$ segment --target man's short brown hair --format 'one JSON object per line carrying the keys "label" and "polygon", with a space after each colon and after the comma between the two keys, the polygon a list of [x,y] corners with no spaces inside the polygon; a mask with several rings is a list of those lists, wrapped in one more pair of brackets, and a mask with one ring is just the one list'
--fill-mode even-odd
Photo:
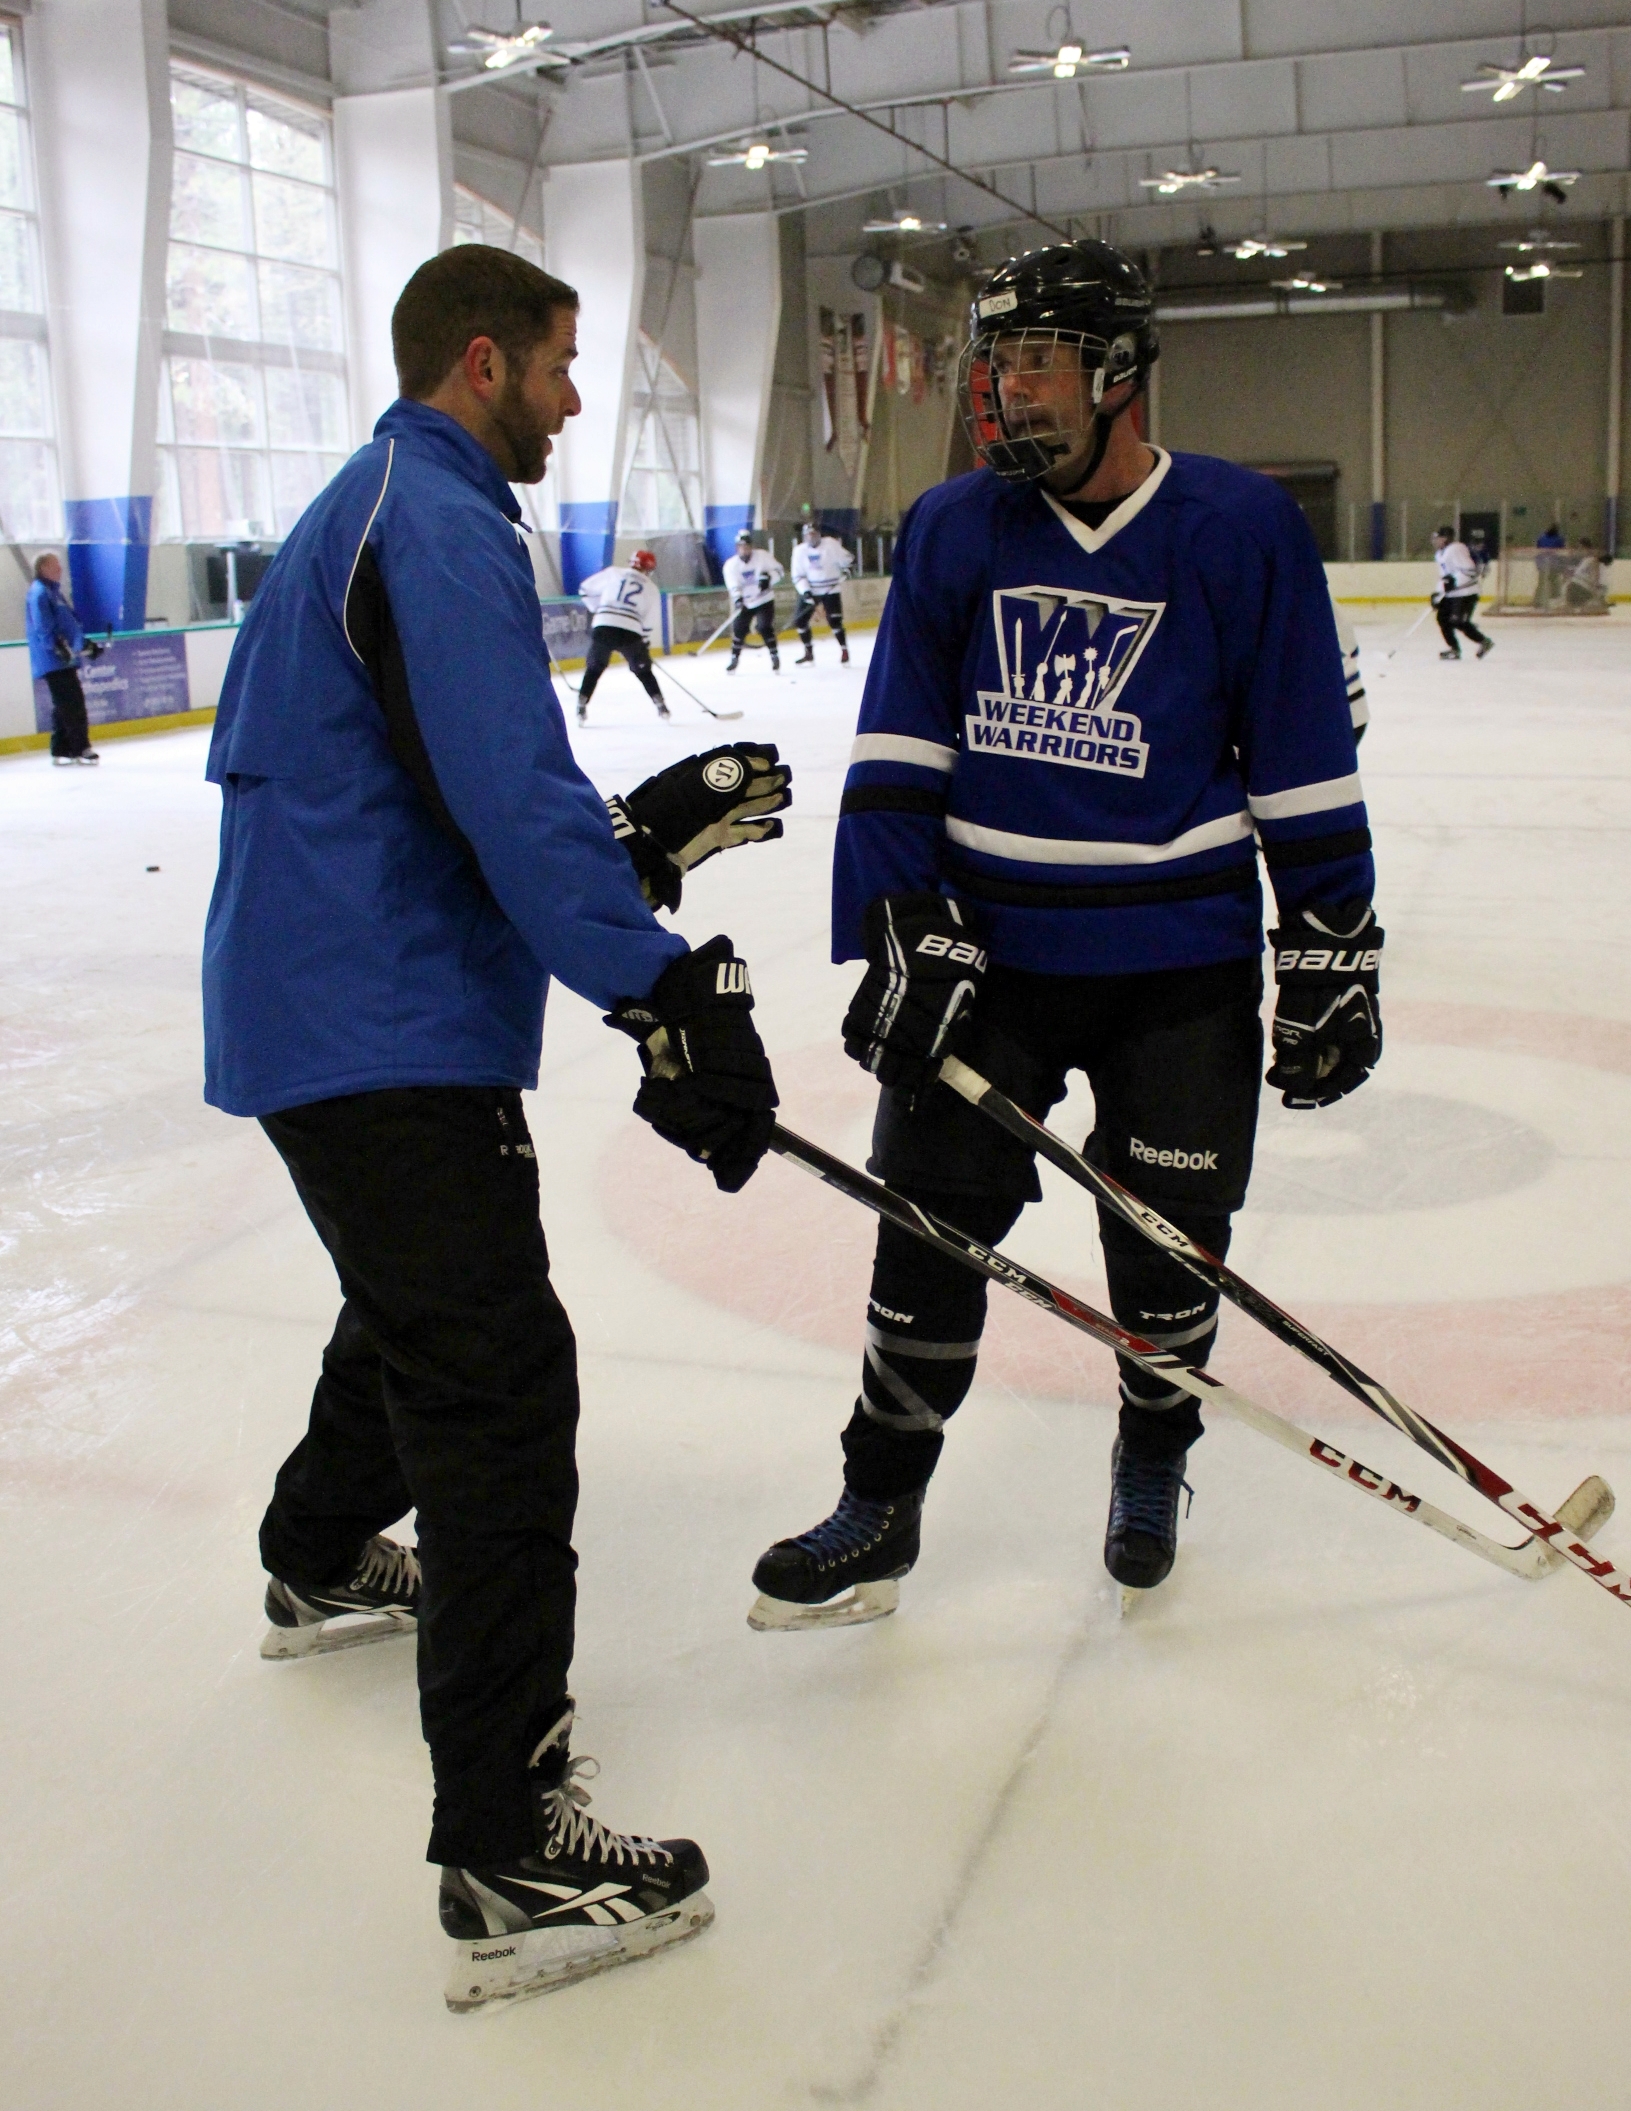
{"label": "man's short brown hair", "polygon": [[490,337],[509,360],[523,365],[534,346],[552,334],[559,310],[578,308],[578,295],[573,288],[511,252],[473,242],[448,248],[419,267],[405,285],[391,316],[393,351],[402,396],[419,400],[433,393],[463,356],[472,339]]}

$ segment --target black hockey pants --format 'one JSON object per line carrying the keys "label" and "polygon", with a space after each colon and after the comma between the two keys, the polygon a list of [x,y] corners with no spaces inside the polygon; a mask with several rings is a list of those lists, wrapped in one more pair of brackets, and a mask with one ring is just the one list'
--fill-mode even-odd
{"label": "black hockey pants", "polygon": [[1476,644],[1482,645],[1488,642],[1486,634],[1480,631],[1473,620],[1479,597],[1475,590],[1465,593],[1444,595],[1437,605],[1436,620],[1446,647],[1458,654],[1460,649],[1457,632],[1463,633]]}
{"label": "black hockey pants", "polygon": [[806,649],[812,649],[812,627],[815,610],[819,607],[825,612],[829,627],[841,647],[847,644],[841,592],[818,595],[801,592],[795,604],[793,615],[794,628]]}
{"label": "black hockey pants", "polygon": [[415,1509],[424,1583],[417,1649],[422,1723],[434,1766],[435,1812],[427,1858],[433,1863],[494,1864],[532,1850],[527,1758],[557,1717],[567,1689],[574,1626],[577,1381],[573,1331],[550,1283],[536,1166],[518,1091],[480,1086],[388,1090],[322,1101],[262,1118],[334,1263],[345,1298],[312,1400],[308,1432],[281,1468],[261,1530],[262,1562],[272,1574],[317,1585],[349,1576],[367,1539]]}
{"label": "black hockey pants", "polygon": [[610,624],[592,626],[589,647],[578,694],[580,706],[588,704],[602,675],[609,665],[614,652],[619,652],[654,702],[667,709],[653,669],[648,642],[640,633]]}
{"label": "black hockey pants", "polygon": [[[1086,1154],[1217,1256],[1228,1252],[1231,1213],[1243,1202],[1250,1173],[1262,1067],[1261,966],[1255,958],[1201,968],[1112,977],[1053,977],[993,966],[985,979],[963,1059],[1039,1118],[1063,1096],[1068,1070],[1084,1070],[1094,1091],[1095,1123]],[[940,1457],[944,1426],[972,1384],[986,1309],[986,1281],[885,1223],[879,1229],[867,1319],[862,1391],[844,1438],[847,1486],[864,1497],[886,1500],[926,1482]],[[945,1086],[936,1085],[914,1107],[897,1091],[882,1091],[869,1167],[910,1198],[989,1245],[999,1242],[1040,1189],[1033,1155]],[[1218,1296],[1142,1236],[1101,1208],[1099,1222],[1114,1315],[1128,1328],[1200,1365],[1215,1339]],[[1121,1431],[1129,1443],[1168,1454],[1186,1450],[1203,1432],[1191,1397],[1121,1359]]]}
{"label": "black hockey pants", "polygon": [[78,670],[70,667],[50,670],[45,676],[52,703],[52,724],[50,750],[51,756],[69,758],[85,754],[90,746],[86,706]]}
{"label": "black hockey pants", "polygon": [[767,600],[753,608],[739,607],[733,620],[731,632],[731,665],[736,663],[751,628],[756,629],[770,653],[773,664],[778,658],[777,627],[773,601]]}

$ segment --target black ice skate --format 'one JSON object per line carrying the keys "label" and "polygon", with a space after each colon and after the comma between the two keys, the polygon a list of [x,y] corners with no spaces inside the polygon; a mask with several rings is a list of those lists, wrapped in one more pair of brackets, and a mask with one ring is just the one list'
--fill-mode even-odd
{"label": "black ice skate", "polygon": [[1496,641],[1486,637],[1477,646],[1476,658],[1480,660],[1493,650]]}
{"label": "black ice skate", "polygon": [[329,1652],[416,1630],[421,1581],[419,1559],[414,1551],[378,1536],[369,1541],[353,1578],[341,1584],[319,1587],[275,1577],[266,1591],[265,1610],[271,1624],[259,1650],[264,1659],[286,1659]]}
{"label": "black ice skate", "polygon": [[587,718],[588,705],[586,701],[580,700],[576,707],[576,716],[577,722],[580,727],[586,724]]}
{"label": "black ice skate", "polygon": [[866,1500],[846,1489],[833,1515],[809,1532],[773,1545],[759,1560],[752,1579],[760,1594],[748,1615],[749,1626],[759,1631],[793,1630],[861,1624],[891,1614],[899,1604],[899,1579],[909,1572],[919,1556],[923,1488],[886,1502]]}
{"label": "black ice skate", "polygon": [[813,644],[807,644],[794,663],[795,665],[812,664],[815,658],[813,650]]}
{"label": "black ice skate", "polygon": [[850,660],[850,654],[846,644],[841,646],[840,655],[841,664],[849,664]]}
{"label": "black ice skate", "polygon": [[584,1812],[591,1798],[574,1777],[598,1772],[595,1760],[568,1756],[573,1715],[571,1704],[533,1758],[536,1852],[496,1868],[443,1867],[440,1894],[440,1924],[459,1943],[444,1995],[449,2008],[458,2011],[557,1988],[699,1934],[715,1916],[704,1889],[709,1873],[701,1848],[689,1840],[658,1840],[612,1833]]}
{"label": "black ice skate", "polygon": [[1152,1589],[1164,1581],[1172,1570],[1176,1554],[1179,1495],[1187,1486],[1183,1476],[1187,1453],[1167,1455],[1131,1447],[1118,1435],[1112,1451],[1112,1489],[1104,1552],[1105,1567],[1123,1590],[1122,1610],[1129,1609],[1127,1593]]}

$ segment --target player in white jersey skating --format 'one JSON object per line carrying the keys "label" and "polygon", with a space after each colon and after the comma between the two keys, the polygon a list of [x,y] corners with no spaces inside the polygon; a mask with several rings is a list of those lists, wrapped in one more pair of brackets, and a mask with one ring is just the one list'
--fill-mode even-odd
{"label": "player in white jersey skating", "polygon": [[657,562],[654,552],[642,548],[634,553],[628,566],[610,566],[582,581],[578,592],[591,611],[591,639],[577,702],[577,723],[585,724],[590,699],[615,650],[620,653],[651,699],[660,718],[671,717],[651,664],[649,641],[661,623],[661,596],[652,578]]}
{"label": "player in white jersey skating", "polygon": [[731,651],[726,673],[734,672],[750,628],[756,628],[769,652],[773,671],[779,671],[779,653],[774,606],[774,587],[784,576],[783,566],[767,551],[754,549],[750,532],[744,528],[737,536],[735,554],[724,563],[723,575],[734,613],[731,632]]}
{"label": "player in white jersey skating", "polygon": [[1492,650],[1495,641],[1479,630],[1474,621],[1482,569],[1464,541],[1459,539],[1450,525],[1438,527],[1432,536],[1441,583],[1434,597],[1438,623],[1445,646],[1440,659],[1458,660],[1462,657],[1457,633],[1464,634],[1475,643],[1479,660]]}
{"label": "player in white jersey skating", "polygon": [[792,621],[804,648],[796,665],[814,662],[811,628],[816,607],[822,608],[839,646],[842,664],[849,661],[841,588],[855,561],[852,555],[836,537],[823,535],[816,522],[808,521],[792,554],[791,577],[798,596]]}

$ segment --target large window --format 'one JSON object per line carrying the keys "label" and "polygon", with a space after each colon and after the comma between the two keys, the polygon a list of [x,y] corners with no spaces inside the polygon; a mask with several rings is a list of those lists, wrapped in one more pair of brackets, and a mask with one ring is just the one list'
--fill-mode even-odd
{"label": "large window", "polygon": [[52,408],[32,151],[17,26],[0,19],[0,540],[40,542],[60,539],[62,516]]}
{"label": "large window", "polygon": [[514,252],[539,268],[543,268],[543,245],[541,239],[524,225],[518,227],[513,213],[506,212],[464,185],[456,185],[454,191],[454,215],[453,244],[480,243]]}
{"label": "large window", "polygon": [[350,446],[336,216],[329,123],[318,113],[240,83],[176,65],[171,71],[175,146],[168,270],[165,370],[160,399],[160,536],[214,539],[281,538],[343,460]]}

